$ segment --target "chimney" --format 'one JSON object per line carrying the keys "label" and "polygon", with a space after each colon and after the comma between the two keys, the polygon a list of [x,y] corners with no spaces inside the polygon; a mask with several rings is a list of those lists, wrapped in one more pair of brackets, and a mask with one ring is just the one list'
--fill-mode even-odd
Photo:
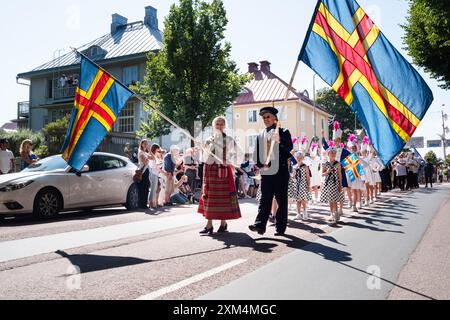
{"label": "chimney", "polygon": [[264,72],[269,72],[271,71],[270,68],[271,63],[268,61],[260,61],[261,67],[261,71]]}
{"label": "chimney", "polygon": [[145,6],[145,13],[144,24],[153,29],[159,30],[158,28],[157,9],[151,6],[147,6],[146,8]]}
{"label": "chimney", "polygon": [[257,63],[253,62],[249,63],[248,62],[249,69],[248,67],[248,72],[251,73],[255,73],[259,71],[259,65]]}
{"label": "chimney", "polygon": [[111,32],[111,34],[115,34],[118,30],[121,27],[127,24],[128,23],[128,19],[116,13],[112,15]]}

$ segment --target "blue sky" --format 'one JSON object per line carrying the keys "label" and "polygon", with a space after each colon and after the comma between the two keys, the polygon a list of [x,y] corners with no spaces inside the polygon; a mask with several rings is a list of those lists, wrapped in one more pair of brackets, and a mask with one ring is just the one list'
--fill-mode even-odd
{"label": "blue sky", "polygon": [[[16,117],[17,102],[28,100],[28,88],[16,84],[15,78],[18,73],[29,71],[53,58],[56,50],[64,49],[67,53],[70,46],[78,47],[96,38],[109,32],[112,13],[118,13],[127,17],[130,22],[144,19],[144,6],[151,5],[157,8],[160,26],[162,30],[164,18],[175,0],[135,0],[131,1],[115,0],[59,0],[43,0],[37,1],[23,0],[3,2],[0,14],[0,33],[3,44],[0,53],[1,68],[0,79],[0,91],[2,98],[2,110],[0,114],[0,125]],[[317,0],[224,0],[229,20],[227,39],[233,46],[232,57],[237,63],[241,71],[246,72],[248,62],[266,60],[272,62],[272,71],[287,81],[289,80],[303,41]],[[402,37],[404,33],[400,25],[406,21],[408,0],[359,0],[360,4],[394,45],[411,61],[403,49]],[[439,88],[437,82],[421,71],[426,81],[434,93],[435,102],[417,131],[415,136],[424,136],[429,139],[438,139],[437,134],[441,125],[440,112],[444,103],[448,111],[450,106],[450,91],[445,91]],[[297,89],[306,89],[312,94],[313,71],[301,63],[294,84]],[[327,86],[317,78],[315,87],[319,88]]]}

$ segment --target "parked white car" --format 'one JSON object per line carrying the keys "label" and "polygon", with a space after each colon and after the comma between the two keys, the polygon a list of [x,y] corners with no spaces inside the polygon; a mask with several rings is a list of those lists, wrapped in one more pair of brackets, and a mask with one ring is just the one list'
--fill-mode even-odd
{"label": "parked white car", "polygon": [[128,158],[106,153],[94,153],[81,173],[75,172],[60,155],[43,159],[19,173],[0,176],[0,219],[6,215],[13,215],[25,213],[32,213],[37,217],[47,219],[52,217],[63,211],[117,205],[123,205],[129,210],[134,210],[138,208],[138,191],[137,186],[133,181],[133,176],[137,168]]}

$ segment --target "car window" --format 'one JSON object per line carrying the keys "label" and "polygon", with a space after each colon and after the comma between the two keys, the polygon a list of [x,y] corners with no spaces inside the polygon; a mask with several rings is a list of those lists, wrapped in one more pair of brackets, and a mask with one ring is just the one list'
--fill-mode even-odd
{"label": "car window", "polygon": [[35,163],[30,165],[30,166],[23,170],[23,172],[44,172],[48,171],[65,170],[68,166],[67,162],[59,155],[55,156],[51,157],[45,158]]}
{"label": "car window", "polygon": [[125,162],[119,159],[113,157],[105,156],[94,156],[88,161],[87,165],[89,166],[89,172],[92,172],[101,171],[120,168],[126,166]]}

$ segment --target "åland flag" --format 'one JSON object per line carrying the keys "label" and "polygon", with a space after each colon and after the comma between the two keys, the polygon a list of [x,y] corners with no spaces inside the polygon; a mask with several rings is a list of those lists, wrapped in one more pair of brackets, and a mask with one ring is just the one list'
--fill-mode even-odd
{"label": "\u00e5land flag", "polygon": [[371,20],[355,0],[322,0],[319,1],[298,60],[302,61],[315,71],[325,82],[329,84],[356,113],[366,130],[383,163],[387,164],[399,153],[414,133],[433,101],[433,94],[421,76],[394,47]]}
{"label": "\u00e5land flag", "polygon": [[344,159],[341,163],[341,164],[348,176],[351,182],[355,181],[355,179],[360,177],[365,174],[365,173],[359,159],[358,158],[355,154],[351,154],[351,155]]}
{"label": "\u00e5land flag", "polygon": [[81,54],[81,68],[79,81],[79,85],[76,91],[73,113],[69,125],[69,129],[62,149],[63,157],[73,169],[80,171],[98,147],[104,138],[111,130],[116,120],[127,101],[133,94],[129,89],[120,83],[104,70]]}

